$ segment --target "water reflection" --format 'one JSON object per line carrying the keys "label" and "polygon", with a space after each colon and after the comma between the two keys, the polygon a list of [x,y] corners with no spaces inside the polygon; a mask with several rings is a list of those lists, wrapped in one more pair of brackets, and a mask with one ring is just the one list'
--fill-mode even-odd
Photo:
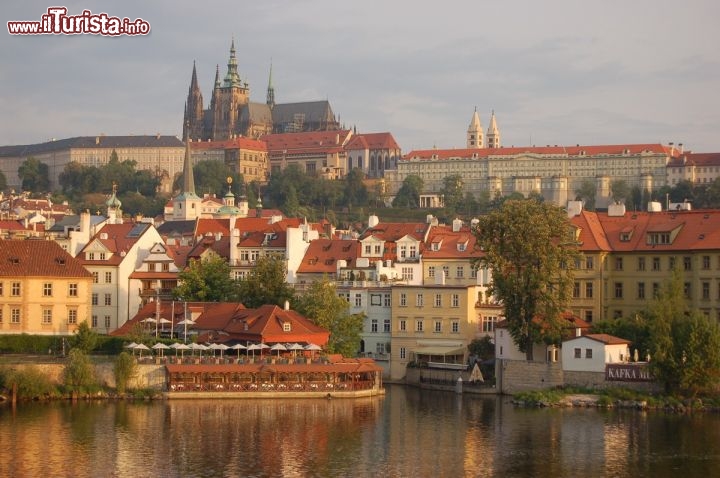
{"label": "water reflection", "polygon": [[681,472],[685,476],[712,476],[720,463],[720,420],[717,415],[683,416],[625,411],[514,409],[505,398],[482,398],[390,386],[387,396],[353,400],[299,399],[285,402],[262,400],[189,400],[161,402],[113,402],[33,404],[0,408],[0,476],[97,477],[183,476],[187,477],[346,476],[434,477],[439,476],[566,476],[669,477]]}

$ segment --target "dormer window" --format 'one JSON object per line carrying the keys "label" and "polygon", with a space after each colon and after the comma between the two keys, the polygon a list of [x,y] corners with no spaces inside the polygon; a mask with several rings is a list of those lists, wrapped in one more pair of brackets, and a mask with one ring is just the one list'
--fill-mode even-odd
{"label": "dormer window", "polygon": [[466,243],[458,243],[457,246],[457,250],[461,252],[465,251],[466,249]]}
{"label": "dormer window", "polygon": [[87,260],[95,260],[95,254],[93,252],[89,252],[88,254],[87,252]]}
{"label": "dormer window", "polygon": [[434,242],[433,244],[432,242],[431,249],[433,251],[439,251],[440,247],[440,243],[438,242]]}
{"label": "dormer window", "polygon": [[292,328],[291,323],[289,322],[284,322],[283,325],[283,331],[286,332],[291,332]]}
{"label": "dormer window", "polygon": [[671,244],[671,232],[657,232],[655,233],[648,233],[647,239],[647,243],[653,245],[667,245]]}

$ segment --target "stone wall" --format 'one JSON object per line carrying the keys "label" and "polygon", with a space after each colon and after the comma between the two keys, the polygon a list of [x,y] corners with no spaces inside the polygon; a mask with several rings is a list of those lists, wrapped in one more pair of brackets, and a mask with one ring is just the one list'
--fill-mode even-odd
{"label": "stone wall", "polygon": [[514,394],[519,392],[546,389],[564,385],[564,380],[562,367],[559,362],[531,362],[515,360],[497,359],[496,366],[497,389],[499,393],[506,394]]}
{"label": "stone wall", "polygon": [[[162,390],[166,389],[166,377],[164,365],[148,364],[137,364],[137,375],[129,381],[128,387],[132,389],[151,388]],[[29,367],[32,367],[40,371],[49,378],[52,383],[61,384],[63,379],[64,364],[59,363],[55,364],[44,363],[32,364],[22,363],[24,364],[12,364],[7,367],[18,370],[22,370]],[[105,363],[95,364],[95,373],[99,384],[104,387],[115,388],[114,363]]]}
{"label": "stone wall", "polygon": [[656,382],[641,382],[619,381],[605,381],[605,372],[590,372],[564,371],[564,377],[565,385],[572,386],[603,389],[610,388],[623,388],[648,393],[661,391],[662,387]]}

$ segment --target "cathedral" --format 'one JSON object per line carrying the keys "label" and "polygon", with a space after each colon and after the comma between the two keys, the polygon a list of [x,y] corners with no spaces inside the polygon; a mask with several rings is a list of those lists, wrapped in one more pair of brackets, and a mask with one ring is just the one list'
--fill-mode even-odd
{"label": "cathedral", "polygon": [[272,84],[272,66],[270,72],[265,103],[250,102],[250,90],[247,81],[243,81],[239,73],[234,40],[232,40],[226,74],[221,81],[219,65],[216,69],[215,81],[209,106],[205,108],[203,104],[203,98],[197,79],[195,64],[193,66],[191,81],[185,107],[183,126],[183,138],[195,141],[221,141],[240,136],[256,138],[266,134],[280,133],[339,130],[339,125],[328,101],[315,101],[294,103],[276,104],[274,88]]}

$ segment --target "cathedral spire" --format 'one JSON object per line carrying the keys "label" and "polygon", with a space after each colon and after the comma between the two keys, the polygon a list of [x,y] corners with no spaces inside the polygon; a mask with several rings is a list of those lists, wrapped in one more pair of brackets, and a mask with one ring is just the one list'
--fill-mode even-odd
{"label": "cathedral spire", "polygon": [[267,97],[266,101],[267,105],[271,108],[273,108],[275,104],[275,97],[274,88],[272,84],[272,62],[271,60],[270,68],[268,84],[267,93]]}
{"label": "cathedral spire", "polygon": [[501,148],[500,134],[495,117],[494,110],[492,110],[489,127],[487,133],[487,146],[490,148]]}
{"label": "cathedral spire", "polygon": [[467,131],[467,149],[476,148],[483,148],[484,144],[482,127],[478,113],[476,107]]}
{"label": "cathedral spire", "polygon": [[236,56],[236,52],[233,38],[231,43],[230,54],[227,66],[228,68],[227,73],[224,79],[224,87],[242,87],[240,76],[238,72],[238,65]]}
{"label": "cathedral spire", "polygon": [[190,148],[191,139],[186,137],[186,145],[184,161],[183,168],[183,188],[182,192],[186,195],[195,195],[194,177],[191,157]]}
{"label": "cathedral spire", "polygon": [[197,78],[196,65],[194,60],[188,95],[185,105],[183,128],[183,139],[201,136],[202,126],[203,102],[202,94],[200,90]]}
{"label": "cathedral spire", "polygon": [[217,89],[221,87],[221,84],[219,74],[219,64],[216,64],[216,73],[215,77],[214,88]]}

